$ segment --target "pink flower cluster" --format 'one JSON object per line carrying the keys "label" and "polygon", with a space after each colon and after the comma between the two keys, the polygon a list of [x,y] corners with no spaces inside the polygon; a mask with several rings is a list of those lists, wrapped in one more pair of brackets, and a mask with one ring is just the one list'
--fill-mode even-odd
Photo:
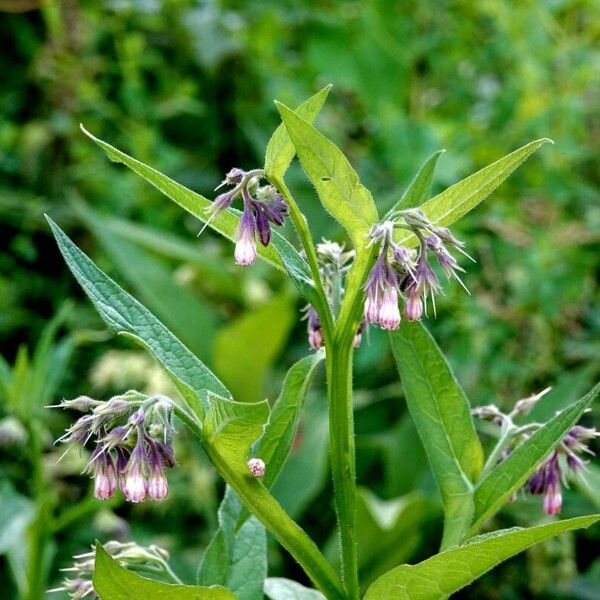
{"label": "pink flower cluster", "polygon": [[82,416],[69,427],[64,435],[57,442],[74,443],[85,446],[90,439],[95,438],[95,448],[86,469],[94,479],[94,493],[96,498],[105,500],[111,498],[119,486],[127,501],[138,503],[147,498],[160,501],[167,497],[169,488],[165,470],[176,465],[172,445],[173,430],[171,425],[172,402],[163,396],[146,397],[136,392],[130,392],[122,396],[115,397],[106,402],[102,402],[83,397],[61,403],[59,407],[91,412]]}

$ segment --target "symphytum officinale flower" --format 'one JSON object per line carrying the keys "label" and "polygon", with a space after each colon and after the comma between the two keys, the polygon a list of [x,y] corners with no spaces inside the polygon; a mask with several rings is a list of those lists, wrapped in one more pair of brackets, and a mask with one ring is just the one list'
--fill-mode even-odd
{"label": "symphytum officinale flower", "polygon": [[278,225],[283,225],[287,211],[287,206],[281,194],[271,185],[260,186],[259,182],[264,175],[263,169],[256,169],[249,171],[234,168],[228,173],[223,181],[217,188],[228,185],[231,189],[219,195],[208,210],[210,215],[206,225],[202,228],[201,233],[215,215],[230,207],[236,198],[241,197],[243,202],[243,208],[236,235],[236,243],[234,255],[236,263],[243,266],[251,265],[255,262],[257,255],[257,240],[265,247],[269,245],[271,238],[271,224]]}
{"label": "symphytum officinale flower", "polygon": [[58,406],[62,408],[72,408],[86,413],[70,426],[57,442],[72,443],[83,447],[93,438],[95,446],[86,470],[95,480],[94,492],[97,499],[110,499],[119,486],[128,501],[138,503],[148,497],[156,501],[164,500],[168,494],[168,484],[164,468],[174,467],[172,412],[172,401],[164,396],[149,396],[132,391],[103,402],[81,397],[74,400],[65,400]]}
{"label": "symphytum officinale flower", "polygon": [[[139,569],[146,573],[149,572],[159,576],[163,575],[172,580],[177,580],[167,562],[169,558],[167,551],[155,545],[144,547],[133,542],[125,543],[110,541],[103,546],[108,554],[123,567],[134,570]],[[99,599],[92,585],[95,562],[95,547],[89,552],[74,556],[74,561],[71,567],[62,569],[63,572],[71,574],[63,580],[61,586],[47,591],[50,593],[66,591],[72,600],[79,600],[85,598],[92,600]]]}
{"label": "symphytum officinale flower", "polygon": [[[447,228],[437,227],[427,219],[420,209],[408,209],[392,215],[391,218],[373,226],[369,235],[371,244],[378,246],[379,250],[377,258],[365,284],[366,297],[364,310],[365,322],[379,325],[382,329],[395,330],[400,324],[401,318],[399,306],[399,298],[405,296],[404,313],[409,322],[421,319],[427,307],[427,300],[431,299],[435,313],[435,296],[441,288],[438,278],[430,264],[430,254],[435,255],[442,270],[448,278],[454,277],[462,284],[457,272],[464,271],[447,249],[451,247],[465,254],[464,244],[455,238]],[[395,242],[393,236],[395,229],[408,229],[419,239],[419,247],[417,251],[411,250]]]}
{"label": "symphytum officinale flower", "polygon": [[[534,495],[543,495],[542,510],[549,515],[556,515],[562,510],[562,486],[568,486],[568,481],[582,476],[587,465],[580,455],[585,454],[594,455],[587,443],[600,435],[595,429],[574,425],[567,433],[552,452],[540,464],[523,487],[524,492]],[[513,418],[528,414],[535,405],[551,388],[547,388],[541,392],[516,402],[512,411],[506,414],[494,405],[483,406],[473,409],[472,413],[483,419],[488,420],[500,428],[500,437],[506,441],[499,457],[498,463],[507,459],[514,450],[528,439],[543,424],[531,423],[521,426],[515,425]]]}

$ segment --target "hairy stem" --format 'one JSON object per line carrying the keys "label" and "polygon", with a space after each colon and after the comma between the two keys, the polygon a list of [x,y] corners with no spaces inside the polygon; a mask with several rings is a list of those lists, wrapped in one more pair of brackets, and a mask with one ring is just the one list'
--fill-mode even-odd
{"label": "hairy stem", "polygon": [[[314,583],[325,595],[330,600],[346,600],[340,580],[334,570],[320,552],[316,545],[304,531],[285,511],[259,480],[244,476],[210,444],[203,443],[206,453],[222,477],[237,494],[246,506],[274,536],[281,545],[288,550]],[[201,425],[186,411],[176,406],[174,412],[191,430],[203,442]]]}
{"label": "hairy stem", "polygon": [[330,450],[337,516],[339,526],[342,555],[343,579],[346,591],[351,600],[359,599],[358,568],[356,538],[356,501],[355,458],[352,389],[352,350],[350,337],[349,343],[339,344],[334,342],[327,347],[327,381],[329,409]]}

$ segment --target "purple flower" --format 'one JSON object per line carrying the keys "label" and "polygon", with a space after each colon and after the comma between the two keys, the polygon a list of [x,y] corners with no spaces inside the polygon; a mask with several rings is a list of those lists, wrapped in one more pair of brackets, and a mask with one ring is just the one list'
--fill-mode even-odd
{"label": "purple flower", "polygon": [[149,468],[149,476],[147,486],[148,495],[154,500],[159,501],[166,499],[169,489],[164,467],[163,456],[161,452],[152,440],[148,440],[149,444],[148,460]]}
{"label": "purple flower", "polygon": [[405,314],[408,320],[414,321],[421,318],[426,304],[427,298],[431,297],[433,302],[434,296],[439,290],[439,285],[437,277],[429,265],[425,248],[423,247],[417,261],[414,273],[408,275],[404,283],[404,289],[406,293],[407,299],[405,306]]}
{"label": "purple flower", "polygon": [[280,194],[275,194],[272,199],[262,201],[260,204],[269,220],[273,223],[280,226],[283,225],[285,217],[288,211],[288,207]]}
{"label": "purple flower", "polygon": [[366,297],[364,311],[366,322],[379,324],[384,329],[396,329],[400,323],[400,313],[398,307],[398,278],[394,270],[389,263],[387,256],[387,250],[382,250],[373,267],[368,277],[365,285]]}
{"label": "purple flower", "polygon": [[145,446],[143,433],[140,429],[138,440],[134,449],[131,454],[126,467],[121,478],[121,489],[126,499],[131,502],[137,503],[143,501],[146,495],[146,480],[145,476],[146,464]]}
{"label": "purple flower", "polygon": [[256,225],[251,206],[246,204],[240,220],[236,235],[235,258],[237,265],[246,266],[253,264],[257,258],[256,241]]}
{"label": "purple flower", "polygon": [[396,288],[390,286],[385,289],[379,312],[379,323],[383,330],[393,330],[399,327],[401,320],[398,304],[398,294]]}
{"label": "purple flower", "polygon": [[269,220],[265,211],[259,204],[254,204],[254,209],[256,228],[258,238],[263,246],[268,246],[271,238],[271,231],[270,227]]}
{"label": "purple flower", "polygon": [[109,499],[113,496],[117,486],[118,480],[114,462],[110,454],[104,451],[101,447],[97,447],[92,457],[89,468],[93,471],[93,477],[95,481],[94,494],[97,499],[105,500]]}
{"label": "purple flower", "polygon": [[314,308],[309,305],[306,310],[307,330],[309,345],[314,350],[320,349],[323,345],[323,338],[319,316]]}

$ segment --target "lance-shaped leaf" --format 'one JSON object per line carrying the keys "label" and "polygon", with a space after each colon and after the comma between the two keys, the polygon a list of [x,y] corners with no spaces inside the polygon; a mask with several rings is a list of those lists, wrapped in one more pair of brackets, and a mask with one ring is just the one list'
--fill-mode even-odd
{"label": "lance-shaped leaf", "polygon": [[265,529],[256,518],[250,517],[240,522],[243,511],[242,505],[232,489],[228,487],[218,512],[219,529],[206,550],[199,570],[197,583],[201,585],[220,584],[230,589],[238,600],[263,600],[263,586],[267,573],[267,550]]}
{"label": "lance-shaped leaf", "polygon": [[400,199],[392,208],[389,212],[394,212],[398,210],[412,208],[421,205],[429,198],[436,166],[439,158],[446,151],[443,149],[436,152],[429,157],[421,167],[416,175],[409,185]]}
{"label": "lance-shaped leaf", "polygon": [[289,454],[298,425],[299,419],[310,383],[317,367],[324,358],[324,353],[319,351],[300,360],[291,367],[286,376],[279,396],[272,409],[270,418],[263,435],[257,443],[255,453],[265,461],[267,468],[263,482],[268,488],[273,484],[280,472]]}
{"label": "lance-shaped leaf", "polygon": [[283,104],[277,103],[283,122],[294,145],[302,166],[308,177],[315,187],[324,207],[348,232],[357,250],[363,248],[368,241],[366,235],[378,218],[377,210],[370,192],[361,184],[357,174],[341,151],[330,141],[309,123]]}
{"label": "lance-shaped leaf", "polygon": [[532,546],[564,532],[588,527],[600,520],[600,515],[590,515],[547,524],[526,529],[516,528],[499,531],[472,539],[466,545],[440,553],[427,560],[416,565],[403,565],[392,570],[380,577],[368,590],[364,600],[442,600],[459,590],[505,560]]}
{"label": "lance-shaped leaf", "polygon": [[[282,178],[287,170],[295,154],[295,149],[284,125],[280,124],[271,137],[266,148],[265,163],[265,174],[269,179]],[[296,113],[308,122],[312,123],[320,111],[323,105],[331,88],[331,83],[303,103],[296,109]]]}
{"label": "lance-shaped leaf", "polygon": [[49,217],[48,220],[60,250],[69,268],[104,320],[113,331],[130,336],[146,347],[168,372],[172,378],[186,389],[185,398],[192,403],[199,392],[205,390],[229,398],[229,392],[214,374],[151,313],[140,303],[98,268],[88,256],[82,252]]}
{"label": "lance-shaped leaf", "polygon": [[[453,185],[420,206],[427,218],[439,226],[447,226],[461,218],[480,203],[532,154],[546,143],[553,143],[549,138],[543,138],[531,142]],[[408,245],[416,245],[417,241],[413,235],[400,229],[396,237],[397,242]]]}
{"label": "lance-shaped leaf", "polygon": [[478,483],[474,493],[475,516],[472,531],[476,532],[483,522],[497,512],[518,489],[520,489],[534,471],[559,443],[571,427],[576,424],[583,413],[600,395],[600,383],[589,392],[576,402],[556,415],[540,428],[523,443],[510,453],[506,460],[501,462]]}
{"label": "lance-shaped leaf", "polygon": [[[160,172],[129,156],[116,148],[94,136],[82,126],[82,131],[104,150],[108,157],[113,161],[123,164],[139,175],[185,210],[203,222],[207,222],[210,216],[208,210],[213,203],[209,200],[176,182]],[[257,250],[260,256],[275,267],[288,272],[300,292],[310,301],[314,301],[314,289],[308,265],[290,243],[277,231],[273,231],[270,244],[266,248],[259,243]],[[241,213],[237,209],[230,208],[211,218],[209,226],[228,239],[234,241]]]}
{"label": "lance-shaped leaf", "polygon": [[420,322],[411,323],[405,320],[397,331],[390,334],[393,351],[402,381],[408,407],[427,453],[443,502],[445,517],[443,547],[461,542],[468,529],[473,512],[472,503],[472,484],[481,470],[483,462],[483,452],[473,424],[468,401],[439,348],[430,334]]}
{"label": "lance-shaped leaf", "polygon": [[99,542],[96,542],[96,555],[93,582],[94,590],[101,600],[130,600],[134,599],[155,600],[224,600],[235,600],[235,596],[228,590],[220,586],[204,587],[165,583],[143,577],[124,568],[107,553]]}
{"label": "lance-shaped leaf", "polygon": [[283,578],[266,578],[264,585],[264,594],[271,600],[325,600],[325,597],[318,591],[304,586],[294,581]]}

